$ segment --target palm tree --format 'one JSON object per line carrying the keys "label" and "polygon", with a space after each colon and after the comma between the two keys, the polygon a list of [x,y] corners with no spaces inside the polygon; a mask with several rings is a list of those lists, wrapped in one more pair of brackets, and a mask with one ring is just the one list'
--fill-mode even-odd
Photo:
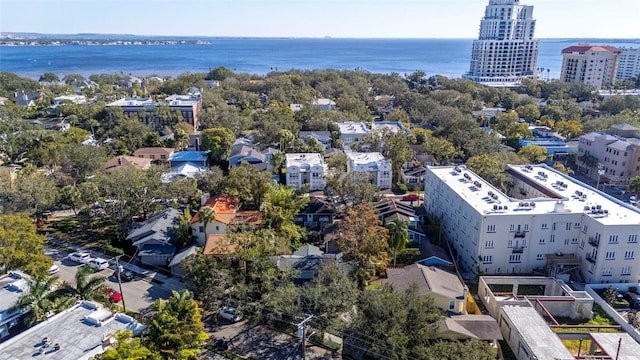
{"label": "palm tree", "polygon": [[29,286],[29,292],[21,296],[16,303],[9,311],[12,312],[21,309],[28,309],[28,313],[26,319],[26,323],[30,326],[45,319],[48,312],[68,307],[74,300],[61,294],[65,292],[58,290],[54,290],[54,284],[57,278],[51,277],[40,277],[28,282]]}
{"label": "palm tree", "polygon": [[397,262],[397,252],[403,250],[409,242],[408,233],[408,222],[402,219],[396,218],[385,225],[389,231],[389,238],[388,240],[389,246],[393,252],[394,264],[395,266]]}
{"label": "palm tree", "polygon": [[179,151],[184,149],[185,148],[189,145],[189,134],[184,130],[180,128],[177,128],[174,133],[175,149]]}
{"label": "palm tree", "polygon": [[74,287],[67,283],[63,283],[63,287],[68,293],[77,297],[81,300],[104,300],[106,296],[104,291],[106,288],[105,284],[106,278],[102,276],[96,276],[90,277],[89,275],[93,273],[93,268],[89,266],[85,266],[78,269],[75,276],[76,282],[76,286]]}
{"label": "palm tree", "polygon": [[628,186],[628,191],[634,194],[637,200],[639,193],[640,195],[640,176],[633,177],[635,178],[630,179]]}
{"label": "palm tree", "polygon": [[204,225],[204,229],[205,239],[206,237],[207,227],[209,223],[215,221],[216,216],[215,212],[213,208],[209,206],[204,206],[199,209],[198,214],[200,220],[203,224]]}

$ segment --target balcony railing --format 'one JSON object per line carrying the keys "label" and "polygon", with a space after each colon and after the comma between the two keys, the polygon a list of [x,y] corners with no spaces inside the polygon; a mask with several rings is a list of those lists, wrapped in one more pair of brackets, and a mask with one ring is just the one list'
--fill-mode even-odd
{"label": "balcony railing", "polygon": [[588,243],[593,246],[597,248],[598,246],[599,248],[599,240],[597,240],[593,237],[589,237]]}
{"label": "balcony railing", "polygon": [[589,254],[586,256],[586,260],[594,264],[596,263],[596,259],[593,255]]}
{"label": "balcony railing", "polygon": [[512,248],[512,253],[517,254],[522,254],[524,251],[524,247],[522,246],[518,246],[520,247],[516,247]]}
{"label": "balcony railing", "polygon": [[524,231],[518,231],[514,233],[514,238],[524,238],[526,234]]}

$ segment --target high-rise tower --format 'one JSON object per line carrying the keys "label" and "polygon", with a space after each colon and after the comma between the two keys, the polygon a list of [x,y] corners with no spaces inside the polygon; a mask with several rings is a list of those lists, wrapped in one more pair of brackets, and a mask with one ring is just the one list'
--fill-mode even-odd
{"label": "high-rise tower", "polygon": [[486,9],[480,24],[479,38],[473,42],[470,71],[463,77],[488,86],[516,86],[525,78],[537,78],[538,39],[534,39],[534,32],[536,22],[533,18],[533,6],[521,5],[519,0],[489,0],[489,4]]}

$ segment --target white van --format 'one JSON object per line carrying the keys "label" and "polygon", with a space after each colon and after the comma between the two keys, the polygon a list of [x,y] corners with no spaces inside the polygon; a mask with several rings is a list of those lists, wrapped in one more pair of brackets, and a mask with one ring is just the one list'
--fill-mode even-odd
{"label": "white van", "polygon": [[92,267],[97,271],[99,271],[105,269],[109,267],[109,264],[107,260],[100,258],[94,258],[89,261],[88,265]]}

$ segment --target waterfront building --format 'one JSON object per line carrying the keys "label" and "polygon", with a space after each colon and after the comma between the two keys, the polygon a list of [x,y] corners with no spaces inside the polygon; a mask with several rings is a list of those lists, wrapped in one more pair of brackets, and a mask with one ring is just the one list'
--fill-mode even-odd
{"label": "waterfront building", "polygon": [[325,185],[324,172],[324,159],[322,155],[318,153],[291,153],[286,155],[286,186],[293,186],[297,189],[300,189],[303,185],[310,184],[310,191],[324,190]]}
{"label": "waterfront building", "polygon": [[624,47],[620,48],[620,52],[616,77],[619,80],[636,79],[640,74],[640,47],[637,48]]}
{"label": "waterfront building", "polygon": [[579,139],[576,161],[579,171],[587,175],[592,179],[602,184],[621,185],[626,185],[631,178],[640,175],[640,138],[637,128],[628,124],[618,124],[612,126],[609,132],[594,132],[582,135]]}
{"label": "waterfront building", "polygon": [[380,189],[387,189],[391,188],[392,174],[391,164],[389,160],[385,158],[381,153],[377,152],[363,153],[351,152],[347,152],[348,161],[347,166],[348,171],[363,174],[368,174],[370,181]]}
{"label": "waterfront building", "polygon": [[[132,117],[137,117],[145,124],[159,130],[178,122],[178,117],[176,113],[179,113],[183,121],[193,125],[196,130],[200,125],[198,115],[202,108],[202,100],[200,96],[182,95],[171,95],[163,101],[154,101],[150,98],[122,98],[106,105],[108,107],[118,107],[122,108],[125,114]],[[169,111],[162,110],[167,108]]]}
{"label": "waterfront building", "polygon": [[613,197],[578,181],[545,165],[511,165],[506,168],[513,184],[507,194],[499,190],[463,166],[455,167],[427,167],[424,206],[429,217],[442,219],[441,234],[449,243],[464,276],[475,276],[479,272],[486,274],[529,274],[534,272],[547,273],[557,268],[554,264],[561,258],[565,270],[580,281],[589,283],[624,282],[637,283],[640,279],[640,265],[634,256],[640,253],[638,235],[640,231],[640,210]]}
{"label": "waterfront building", "polygon": [[519,85],[523,79],[528,78],[536,79],[537,75],[538,40],[534,38],[536,21],[533,17],[533,6],[522,5],[519,0],[490,0],[480,24],[479,38],[473,42],[470,66],[470,71],[462,77],[489,86],[499,86],[506,87]]}
{"label": "waterfront building", "polygon": [[575,46],[571,46],[562,50],[563,60],[560,79],[565,82],[575,82],[584,83],[592,86],[598,90],[614,83],[616,76],[618,60],[621,50],[612,46],[594,46],[587,44],[582,44]]}

